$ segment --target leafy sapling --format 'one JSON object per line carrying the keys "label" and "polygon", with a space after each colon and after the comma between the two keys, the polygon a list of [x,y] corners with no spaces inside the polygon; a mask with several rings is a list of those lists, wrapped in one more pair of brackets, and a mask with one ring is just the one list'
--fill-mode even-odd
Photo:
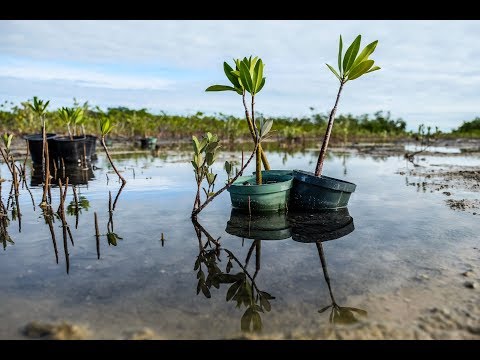
{"label": "leafy sapling", "polygon": [[348,81],[357,79],[366,74],[380,69],[380,67],[374,65],[374,60],[369,59],[369,57],[374,51],[379,40],[377,40],[369,44],[359,53],[361,39],[361,35],[358,35],[343,55],[343,45],[342,38],[340,35],[338,57],[338,72],[333,66],[326,64],[339,81],[340,84],[335,103],[330,113],[327,127],[317,162],[315,172],[315,176],[321,176],[325,157],[333,125],[338,104],[343,87]]}
{"label": "leafy sapling", "polygon": [[[233,86],[223,85],[214,85],[207,88],[206,91],[233,91],[242,96],[242,101],[244,106],[246,119],[248,124],[251,135],[256,147],[256,183],[260,186],[262,183],[261,166],[263,165],[266,170],[270,170],[270,166],[261,145],[261,142],[270,130],[272,125],[272,120],[269,120],[263,124],[262,120],[258,127],[255,120],[255,96],[263,89],[266,79],[263,75],[264,69],[264,62],[259,58],[250,56],[249,58],[235,59],[235,70],[228,64],[224,61],[224,71],[226,76]],[[251,115],[246,102],[246,97],[247,91],[251,96]]]}

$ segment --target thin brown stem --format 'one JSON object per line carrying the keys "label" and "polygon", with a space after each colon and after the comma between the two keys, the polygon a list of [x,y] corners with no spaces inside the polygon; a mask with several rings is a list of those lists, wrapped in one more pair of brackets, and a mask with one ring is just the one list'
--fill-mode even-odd
{"label": "thin brown stem", "polygon": [[101,138],[101,143],[103,147],[109,161],[113,169],[116,173],[124,185],[126,182],[126,181],[121,175],[115,166],[112,160],[107,147],[105,143],[105,138],[103,135]]}
{"label": "thin brown stem", "polygon": [[[242,99],[245,111],[245,114],[247,122],[253,141],[256,143],[257,141],[256,131],[252,122],[248,109],[245,98],[245,91],[243,95],[242,94]],[[263,165],[265,169],[266,170],[270,170],[270,166],[262,147],[260,143],[259,145],[258,145],[261,150],[261,156]]]}
{"label": "thin brown stem", "polygon": [[345,82],[342,80],[339,88],[334,106],[330,114],[328,123],[319,155],[315,171],[315,176],[321,176],[325,157],[332,130],[336,112],[340,96]]}
{"label": "thin brown stem", "polygon": [[113,203],[112,211],[115,210],[117,202],[124,187],[125,187],[125,183],[122,183],[121,187],[119,189],[119,191],[118,191]]}

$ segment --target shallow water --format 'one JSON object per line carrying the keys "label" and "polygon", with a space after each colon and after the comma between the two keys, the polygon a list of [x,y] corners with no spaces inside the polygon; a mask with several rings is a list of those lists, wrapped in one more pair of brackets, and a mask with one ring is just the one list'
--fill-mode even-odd
{"label": "shallow water", "polygon": [[[225,301],[229,283],[210,288],[211,297],[207,298],[201,291],[197,296],[197,271],[193,268],[206,239],[204,232],[200,243],[190,217],[194,196],[194,180],[189,153],[170,152],[159,157],[149,155],[115,157],[115,161],[127,180],[112,213],[114,232],[120,236],[116,246],[109,245],[106,236],[109,217],[109,190],[114,200],[120,187],[116,175],[109,170],[104,155],[100,154],[91,180],[77,187],[78,194],[89,200],[89,208],[82,210],[75,230],[75,216],[67,215],[75,246],[68,241],[69,264],[68,275],[60,220],[54,222],[59,260],[57,265],[50,231],[38,206],[34,210],[28,193],[23,189],[19,200],[22,216],[21,233],[16,222],[11,220],[8,231],[15,244],[8,244],[0,253],[0,338],[22,338],[20,329],[32,320],[53,322],[63,320],[88,326],[93,338],[123,338],[128,331],[145,328],[153,329],[161,338],[202,339],[235,337],[241,334],[241,319],[246,307],[236,308],[236,301]],[[322,248],[336,304],[364,309],[368,319],[379,321],[395,320],[395,310],[379,311],[379,306],[369,302],[380,295],[393,294],[405,286],[417,286],[413,279],[423,273],[433,278],[445,276],[448,269],[460,269],[474,260],[469,251],[479,244],[480,222],[477,215],[449,210],[442,195],[406,185],[413,180],[397,173],[412,167],[401,156],[383,157],[331,154],[324,167],[324,174],[356,183],[357,187],[350,200],[348,210],[355,226],[339,238],[322,242]],[[225,192],[199,215],[200,226],[214,239],[219,239],[221,248],[217,265],[224,273],[228,260],[226,249],[244,266],[250,247],[253,251],[247,268],[250,277],[258,270],[255,280],[257,288],[272,295],[270,312],[261,313],[262,333],[266,335],[281,332],[287,334],[303,329],[314,331],[329,326],[329,310],[319,315],[318,310],[332,303],[316,245],[291,239],[256,241],[229,234],[226,230],[228,220],[239,221],[231,213],[229,194]],[[268,153],[272,169],[314,169],[317,154],[313,152]],[[424,164],[443,164],[480,165],[480,158],[472,156],[450,158],[425,156]],[[218,161],[219,185],[226,179],[221,165],[227,159],[239,159],[240,153],[226,153]],[[101,236],[98,260],[93,213],[97,213]],[[284,226],[285,218],[276,215],[259,223]],[[42,189],[33,185],[31,189],[36,205],[41,201]],[[58,207],[59,190],[56,186],[52,191],[54,210]],[[3,182],[2,197],[6,204],[10,182]],[[439,300],[433,292],[423,299],[424,305]],[[243,272],[234,260],[231,274]],[[0,175],[9,178],[7,169],[1,165]],[[67,204],[74,200],[70,187],[66,199]],[[313,237],[323,230],[313,227],[311,231]],[[246,173],[254,170],[252,165]]]}

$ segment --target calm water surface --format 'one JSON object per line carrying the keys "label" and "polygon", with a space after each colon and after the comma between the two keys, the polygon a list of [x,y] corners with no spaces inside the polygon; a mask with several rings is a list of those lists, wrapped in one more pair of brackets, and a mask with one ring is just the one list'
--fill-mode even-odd
{"label": "calm water surface", "polygon": [[[215,256],[215,244],[207,241],[206,233],[220,243],[219,258],[211,258],[224,274],[229,260],[225,248],[244,266],[248,257],[247,276],[255,277],[255,287],[272,295],[270,312],[260,313],[263,334],[283,332],[288,334],[299,329],[316,329],[329,326],[329,310],[321,314],[317,311],[332,303],[320,259],[320,248],[309,242],[307,235],[339,238],[321,243],[325,267],[331,279],[332,294],[340,306],[361,307],[370,319],[388,320],[389,312],[372,313],[366,300],[371,295],[392,293],[422,272],[432,276],[460,262],[459,253],[479,244],[480,222],[473,214],[452,211],[445,204],[445,195],[406,185],[416,179],[395,174],[408,168],[403,157],[379,157],[331,154],[324,168],[324,174],[357,183],[357,190],[351,197],[347,213],[341,213],[334,223],[303,229],[304,237],[294,235],[284,216],[276,215],[251,222],[250,226],[232,212],[228,192],[224,193],[201,213],[198,220],[203,232],[200,241],[189,217],[194,199],[194,180],[189,153],[171,152],[160,157],[149,155],[116,157],[116,162],[128,181],[118,198],[112,217],[114,231],[120,238],[115,246],[109,245],[106,236],[101,236],[98,260],[95,235],[94,212],[98,215],[100,234],[106,234],[109,220],[109,191],[114,200],[120,187],[115,174],[110,172],[106,159],[100,153],[90,180],[77,186],[78,195],[89,202],[89,207],[81,211],[76,229],[74,215],[67,215],[75,246],[68,241],[69,266],[67,270],[61,222],[55,218],[54,227],[58,252],[58,265],[50,232],[38,206],[34,210],[27,190],[22,190],[20,200],[22,227],[20,233],[17,221],[11,221],[7,230],[15,244],[8,244],[0,252],[0,338],[22,338],[20,330],[29,321],[66,321],[87,325],[95,338],[121,338],[125,332],[148,327],[164,338],[206,339],[231,337],[241,335],[241,319],[247,307],[236,308],[236,300],[225,301],[229,284],[209,287],[210,299],[202,291],[197,295],[198,269],[193,270],[200,253],[202,271],[207,275],[208,256]],[[314,169],[317,153],[307,151],[290,154],[269,153],[272,169]],[[480,165],[479,157],[426,157],[422,164],[430,165],[447,164]],[[220,164],[232,156],[239,160],[240,153],[227,153],[218,162],[219,184],[226,178]],[[42,189],[28,181],[37,206],[41,199]],[[11,182],[3,182],[2,197],[6,205]],[[58,186],[52,189],[54,210],[58,207]],[[245,272],[233,260],[230,275]],[[1,165],[0,176],[10,179],[7,168]],[[66,201],[68,205],[74,198],[70,187]],[[277,235],[281,240],[262,240]]]}

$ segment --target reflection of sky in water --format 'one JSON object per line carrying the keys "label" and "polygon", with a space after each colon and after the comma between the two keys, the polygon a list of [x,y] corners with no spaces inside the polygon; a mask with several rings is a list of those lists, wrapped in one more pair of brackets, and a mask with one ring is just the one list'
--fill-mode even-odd
{"label": "reflection of sky in water", "polygon": [[[212,290],[211,300],[195,294],[197,282],[193,268],[198,251],[198,241],[189,218],[194,196],[194,178],[188,155],[181,157],[169,157],[166,161],[148,156],[134,160],[122,159],[117,162],[128,182],[120,197],[113,215],[115,232],[123,238],[116,247],[108,246],[105,237],[101,238],[101,260],[96,259],[93,213],[97,211],[101,233],[105,235],[108,218],[108,190],[115,196],[119,186],[115,174],[109,174],[110,182],[106,184],[106,163],[102,154],[96,165],[104,169],[95,170],[95,179],[78,191],[90,201],[91,207],[80,215],[79,229],[74,229],[75,217],[67,216],[75,242],[74,248],[69,243],[70,275],[66,275],[62,237],[58,219],[55,224],[60,261],[56,265],[49,231],[38,209],[34,213],[27,193],[22,190],[21,207],[23,213],[21,234],[16,223],[11,221],[9,232],[15,243],[0,253],[0,319],[0,337],[7,337],[32,317],[40,319],[66,318],[87,323],[94,329],[117,329],[129,325],[148,326],[169,337],[221,337],[238,332],[242,310],[235,309],[235,303],[225,303],[226,286]],[[323,243],[334,294],[339,304],[348,306],[351,296],[393,291],[419,273],[425,271],[438,275],[444,268],[458,263],[460,252],[478,244],[477,235],[480,231],[480,223],[471,214],[451,211],[444,203],[445,197],[437,193],[417,192],[415,188],[405,186],[405,177],[394,173],[405,168],[405,160],[401,157],[378,158],[331,155],[324,168],[324,174],[355,182],[358,188],[350,198],[349,211],[354,220],[356,230],[340,239]],[[259,287],[277,297],[271,301],[272,312],[262,315],[265,332],[272,331],[273,324],[284,326],[283,330],[298,326],[307,327],[325,325],[316,311],[330,301],[315,245],[286,240],[262,241],[261,269],[257,278]],[[224,231],[230,216],[230,200],[226,191],[200,214],[199,222],[215,238],[221,237],[221,244],[243,261],[253,240],[245,240],[243,248],[241,239]],[[284,165],[284,154],[270,153],[269,159],[273,169],[288,168],[314,169],[316,160],[314,153],[288,155]],[[226,179],[222,168],[226,155],[215,168],[219,173],[218,185]],[[427,157],[429,162],[457,162],[460,158],[455,159]],[[41,199],[41,189],[35,187],[32,191],[37,202]],[[14,306],[18,299],[24,300],[25,311]],[[282,318],[292,309],[296,309],[295,317]],[[5,199],[9,184],[4,182],[2,194]],[[478,165],[479,158],[470,157],[465,160]],[[160,246],[161,232],[166,237],[165,247]],[[225,269],[226,261],[224,253],[219,267]],[[1,174],[6,178],[7,170],[2,165]],[[66,202],[73,200],[70,190]],[[52,194],[58,194],[58,189],[52,189]],[[246,173],[253,171],[252,163]]]}

